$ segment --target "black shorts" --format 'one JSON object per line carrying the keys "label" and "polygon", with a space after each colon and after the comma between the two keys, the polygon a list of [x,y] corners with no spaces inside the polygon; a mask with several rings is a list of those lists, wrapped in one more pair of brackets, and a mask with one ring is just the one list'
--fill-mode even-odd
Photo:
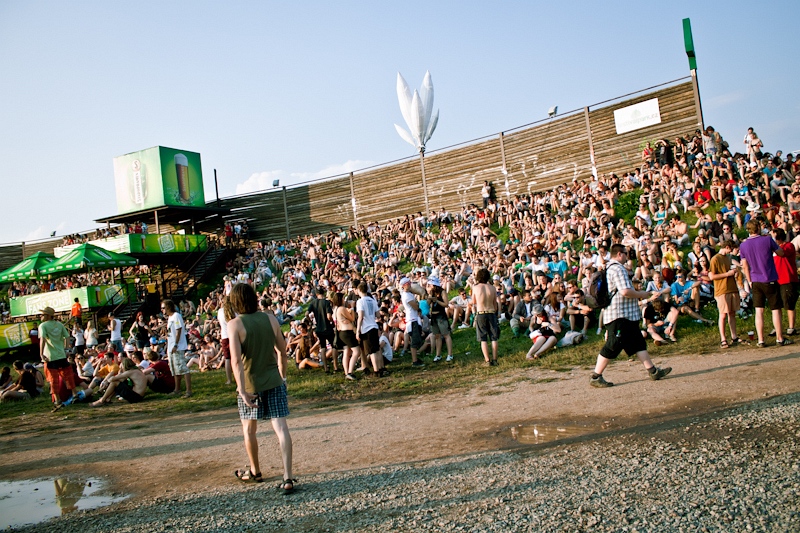
{"label": "black shorts", "polygon": [[790,311],[794,311],[798,300],[798,283],[789,283],[785,284],[779,285],[781,298],[785,308]]}
{"label": "black shorts", "polygon": [[338,335],[339,343],[341,348],[347,347],[352,348],[360,346],[356,337],[354,330],[339,330]]}
{"label": "black shorts", "polygon": [[643,337],[639,328],[639,321],[634,321],[623,318],[620,318],[605,325],[608,335],[606,342],[600,351],[600,355],[608,359],[615,359],[620,353],[624,349],[629,356],[635,355],[636,353],[647,349],[645,338]]}
{"label": "black shorts", "polygon": [[478,312],[475,319],[475,323],[477,338],[478,342],[482,342],[490,340],[494,342],[499,340],[500,332],[497,314],[493,312],[487,313]]}
{"label": "black shorts", "polygon": [[411,348],[416,349],[421,348],[424,343],[422,332],[422,326],[414,320],[411,324],[411,330],[410,334],[411,338]]}
{"label": "black shorts", "polygon": [[779,310],[783,308],[783,303],[781,297],[781,292],[777,282],[764,283],[762,282],[753,282],[751,291],[755,308],[765,308],[765,303],[768,304],[771,310]]}
{"label": "black shorts", "polygon": [[121,397],[126,400],[130,403],[137,403],[142,401],[143,397],[134,391],[132,387],[128,384],[127,381],[128,380],[119,382],[114,390],[114,394]]}
{"label": "black shorts", "polygon": [[326,330],[328,331],[316,332],[315,333],[320,342],[321,349],[327,349],[328,344],[335,347],[336,343],[335,339],[336,335],[334,330]]}
{"label": "black shorts", "polygon": [[170,385],[164,379],[154,378],[153,382],[149,383],[148,386],[153,392],[166,394],[174,391],[174,383]]}
{"label": "black shorts", "polygon": [[366,354],[370,354],[377,353],[380,349],[380,345],[379,341],[380,337],[378,328],[374,328],[365,333],[361,333],[361,344],[362,348]]}

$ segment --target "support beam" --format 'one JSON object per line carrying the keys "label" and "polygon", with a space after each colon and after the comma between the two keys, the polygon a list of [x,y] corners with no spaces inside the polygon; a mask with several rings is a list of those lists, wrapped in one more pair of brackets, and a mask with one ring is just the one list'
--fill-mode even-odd
{"label": "support beam", "polygon": [[430,212],[429,206],[428,193],[426,179],[424,159],[424,152],[420,151],[420,155],[421,173],[423,189],[424,196],[425,212],[426,220]]}

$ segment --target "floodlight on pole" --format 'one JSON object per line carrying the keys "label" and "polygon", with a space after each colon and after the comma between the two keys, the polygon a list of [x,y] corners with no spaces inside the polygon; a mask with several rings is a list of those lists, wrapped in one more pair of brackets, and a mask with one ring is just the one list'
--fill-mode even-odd
{"label": "floodlight on pole", "polygon": [[557,114],[558,106],[552,106],[548,111],[548,117],[551,118],[555,117]]}

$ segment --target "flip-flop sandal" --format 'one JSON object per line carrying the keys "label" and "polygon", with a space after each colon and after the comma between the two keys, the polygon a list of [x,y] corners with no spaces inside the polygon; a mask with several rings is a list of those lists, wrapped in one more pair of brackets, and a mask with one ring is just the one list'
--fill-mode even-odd
{"label": "flip-flop sandal", "polygon": [[246,467],[247,468],[241,470],[237,469],[234,473],[237,479],[245,483],[259,483],[263,482],[262,474],[260,472],[254,474],[250,468]]}
{"label": "flip-flop sandal", "polygon": [[295,490],[294,485],[297,481],[296,479],[284,479],[278,487],[282,491],[284,495],[292,494]]}

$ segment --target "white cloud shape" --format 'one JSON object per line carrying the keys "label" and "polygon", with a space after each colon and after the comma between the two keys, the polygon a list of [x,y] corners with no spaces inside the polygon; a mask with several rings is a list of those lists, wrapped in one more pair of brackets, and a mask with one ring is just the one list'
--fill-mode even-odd
{"label": "white cloud shape", "polygon": [[353,160],[349,160],[343,163],[329,165],[319,171],[311,172],[289,172],[282,170],[271,170],[254,173],[246,180],[236,185],[236,195],[251,193],[271,188],[274,180],[280,180],[280,184],[288,186],[293,184],[338,176],[374,165],[372,161]]}

